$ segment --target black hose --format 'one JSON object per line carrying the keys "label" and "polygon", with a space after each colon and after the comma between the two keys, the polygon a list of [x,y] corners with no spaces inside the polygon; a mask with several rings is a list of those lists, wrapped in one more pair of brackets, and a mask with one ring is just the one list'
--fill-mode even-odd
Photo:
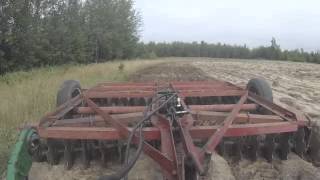
{"label": "black hose", "polygon": [[[163,96],[160,96],[150,102],[144,112],[144,117],[146,118],[144,118],[138,123],[137,123],[130,134],[126,147],[125,157],[124,164],[127,165],[128,163],[129,158],[130,146],[136,130],[139,126],[141,128],[138,130],[142,131],[143,125],[143,123],[151,117],[154,113],[149,113],[151,114],[149,118],[148,118],[147,114],[146,114],[151,107],[152,105],[153,104],[160,99],[164,97],[165,97],[165,95],[161,95]],[[127,174],[126,174],[124,178],[124,180],[126,180],[128,179]]]}
{"label": "black hose", "polygon": [[[134,128],[132,130],[129,136],[126,148],[125,161],[125,165],[117,172],[111,175],[106,176],[102,176],[97,180],[119,180],[124,177],[126,177],[129,172],[133,167],[138,159],[143,149],[143,136],[142,131],[144,122],[149,119],[154,114],[158,111],[165,105],[174,97],[176,96],[176,92],[164,102],[150,113],[149,114],[145,114],[144,118],[136,124]],[[131,142],[134,136],[136,131],[139,127],[139,143],[137,151],[132,159],[128,163],[128,159],[130,147]],[[151,106],[152,104],[160,99],[166,95],[162,95],[155,100],[150,103],[146,109],[147,111]]]}
{"label": "black hose", "polygon": [[139,143],[137,151],[135,155],[130,162],[129,162],[122,168],[117,172],[114,174],[106,176],[103,176],[99,177],[99,180],[119,180],[124,177],[124,176],[128,174],[128,173],[132,168],[135,164],[139,157],[142,151],[143,147],[143,141],[144,143],[142,132],[142,126],[140,126],[139,131]]}
{"label": "black hose", "polygon": [[[156,112],[171,100],[176,94],[172,94],[172,96],[170,97],[158,107],[154,110],[148,115],[146,115],[147,112],[150,107],[151,109],[152,104],[153,104],[160,99],[164,97],[166,97],[166,95],[161,95],[163,96],[158,97],[149,104],[144,113],[145,117],[143,120],[136,124],[135,129],[134,127],[128,139],[127,147],[126,145],[125,159],[124,163],[127,164],[128,164],[129,154],[131,141],[132,141],[134,133],[135,133],[136,129],[140,124],[145,122],[145,120],[147,120]],[[124,180],[126,180],[128,179],[127,175],[126,173]],[[142,126],[139,127],[142,129]]]}

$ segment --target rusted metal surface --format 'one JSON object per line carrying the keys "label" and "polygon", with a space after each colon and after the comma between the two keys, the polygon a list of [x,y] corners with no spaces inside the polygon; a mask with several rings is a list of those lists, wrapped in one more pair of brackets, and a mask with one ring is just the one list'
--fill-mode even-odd
{"label": "rusted metal surface", "polygon": [[[219,81],[196,81],[188,82],[155,83],[151,82],[141,83],[102,83],[90,89],[82,90],[82,94],[76,97],[59,107],[54,111],[44,116],[36,127],[41,138],[50,139],[81,140],[101,140],[110,141],[127,139],[132,130],[133,125],[155,110],[156,104],[149,108],[144,105],[151,102],[161,95],[162,90],[176,93],[176,99],[180,103],[175,118],[161,114],[161,109],[155,112],[147,127],[142,128],[144,153],[157,162],[163,171],[165,179],[176,180],[181,180],[185,178],[183,173],[185,164],[190,165],[190,162],[184,162],[186,158],[192,163],[199,174],[205,173],[206,165],[205,157],[213,152],[224,137],[236,137],[283,133],[296,132],[299,126],[307,126],[309,122],[308,118],[298,111],[283,108],[243,89],[230,83]],[[199,98],[198,102],[189,104],[185,102],[185,98]],[[262,107],[270,111],[269,116],[257,112]],[[205,141],[205,146],[201,147],[195,144],[195,140]],[[159,147],[151,145],[150,141],[161,142]],[[133,142],[139,142],[139,138],[135,133]],[[208,101],[201,101],[201,98],[208,98]],[[222,99],[227,99],[223,104]]]}
{"label": "rusted metal surface", "polygon": [[[132,112],[142,112],[145,108],[145,106],[115,106],[113,107],[99,107],[105,112],[111,114],[134,113]],[[187,107],[191,110],[196,111],[230,111],[233,109],[235,105],[233,104],[222,104],[220,105],[190,105]],[[77,112],[83,114],[87,114],[94,113],[94,111],[89,107],[80,107],[76,109]],[[256,110],[257,106],[256,104],[245,104],[241,106],[241,110],[245,110],[250,111]]]}
{"label": "rusted metal surface", "polygon": [[154,125],[159,128],[160,131],[161,151],[162,152],[164,156],[166,156],[172,160],[172,164],[174,167],[171,171],[171,172],[164,171],[165,177],[169,180],[181,179],[181,175],[177,173],[178,169],[178,162],[176,148],[174,140],[172,126],[167,119],[166,119],[158,116],[153,118]]}
{"label": "rusted metal surface", "polygon": [[183,125],[181,121],[178,121],[178,126],[180,130],[181,140],[182,138],[183,144],[187,155],[188,154],[192,159],[192,161],[193,161],[198,172],[201,174],[204,172],[204,168],[202,163],[201,162],[200,153],[200,148],[199,148],[194,145],[190,130],[194,121],[191,115],[185,115],[183,121]]}
{"label": "rusted metal surface", "polygon": [[[109,140],[116,140],[123,139],[117,129],[110,127],[53,127],[47,128],[38,128],[39,133],[41,137],[47,138],[66,139],[86,139]],[[223,136],[228,137],[233,137],[254,135],[265,134],[269,134],[285,132],[292,132],[296,131],[298,126],[295,124],[287,122],[278,122],[274,123],[248,124],[231,125]],[[210,137],[220,126],[196,126],[190,128],[189,131],[193,139],[206,139]],[[155,127],[148,127],[143,129],[146,140],[160,140],[160,133],[159,128]],[[130,128],[127,129],[130,131]]]}
{"label": "rusted metal surface", "polygon": [[226,118],[223,122],[223,125],[210,137],[208,141],[204,147],[202,152],[205,153],[209,153],[207,152],[213,153],[213,152],[223,137],[229,127],[235,119],[237,114],[238,114],[241,109],[241,107],[245,102],[247,100],[248,94],[249,93],[245,93],[241,98],[237,104],[231,112]]}
{"label": "rusted metal surface", "polygon": [[249,97],[248,98],[256,103],[270,111],[288,121],[294,121],[295,115],[293,112],[291,112],[288,110],[277,105],[262,98],[257,95],[253,94],[254,93],[249,93]]}
{"label": "rusted metal surface", "polygon": [[[121,91],[113,92],[95,91],[91,91],[87,92],[86,96],[89,98],[119,98],[123,97],[132,98],[137,98],[152,97],[154,93],[154,91],[143,91],[139,90],[141,91]],[[219,96],[223,97],[224,96],[240,96],[244,94],[246,92],[243,90],[228,90],[222,89],[220,90],[193,90],[195,91],[187,90],[183,90],[179,91],[180,98],[181,97],[211,97],[215,96],[215,97]]]}

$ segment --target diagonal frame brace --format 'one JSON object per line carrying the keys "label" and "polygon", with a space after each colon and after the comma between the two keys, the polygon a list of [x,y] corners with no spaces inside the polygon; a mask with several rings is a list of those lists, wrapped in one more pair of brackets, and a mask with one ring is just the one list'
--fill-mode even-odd
{"label": "diagonal frame brace", "polygon": [[246,101],[248,97],[248,91],[246,91],[244,95],[242,95],[240,99],[231,112],[226,118],[223,122],[224,123],[209,139],[203,148],[201,152],[201,157],[204,161],[204,156],[209,154],[210,156],[220,142],[224,135],[235,119],[235,118],[241,109],[241,107]]}
{"label": "diagonal frame brace", "polygon": [[202,164],[200,160],[199,152],[199,148],[194,145],[193,140],[189,131],[192,126],[192,124],[194,121],[191,115],[189,114],[184,115],[181,120],[184,122],[182,122],[179,120],[177,121],[183,143],[185,150],[187,153],[192,159],[193,163],[195,163],[195,166],[197,170],[200,174],[202,174],[204,173],[204,169]]}
{"label": "diagonal frame brace", "polygon": [[248,99],[267,109],[268,110],[284,119],[287,121],[294,121],[295,117],[295,114],[283,108],[282,107],[272,103],[257,95],[251,92],[249,92],[248,95]]}
{"label": "diagonal frame brace", "polygon": [[[166,171],[171,174],[174,172],[172,172],[175,168],[173,162],[173,161],[164,155],[159,151],[146,142],[144,140],[143,145],[143,149],[144,153],[148,155],[150,157],[156,162]],[[118,130],[120,135],[125,138],[126,138],[130,135],[130,130],[119,122],[114,119],[108,114],[101,110],[98,105],[94,103],[91,99],[87,97],[83,94],[82,96],[88,105],[90,107],[98,114],[105,120],[103,121],[109,122],[112,126]],[[134,140],[136,143],[139,139],[139,136],[134,135]]]}

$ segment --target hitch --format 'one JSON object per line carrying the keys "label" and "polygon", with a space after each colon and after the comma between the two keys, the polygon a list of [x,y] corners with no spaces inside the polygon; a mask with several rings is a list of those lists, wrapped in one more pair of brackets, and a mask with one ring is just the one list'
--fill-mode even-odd
{"label": "hitch", "polygon": [[32,157],[39,147],[40,143],[40,139],[38,135],[36,130],[33,128],[24,128],[20,133],[19,138],[14,147],[11,153],[10,158],[8,162],[7,172],[7,176],[6,180],[27,180],[30,169],[32,165]]}

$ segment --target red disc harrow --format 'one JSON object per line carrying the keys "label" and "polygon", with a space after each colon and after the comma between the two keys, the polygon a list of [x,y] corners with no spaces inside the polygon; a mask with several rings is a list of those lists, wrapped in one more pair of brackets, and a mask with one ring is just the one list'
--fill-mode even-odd
{"label": "red disc harrow", "polygon": [[[135,163],[128,157],[123,161],[123,148],[132,144],[137,148],[137,158],[139,149],[157,163],[161,168],[165,179],[172,180],[196,179],[206,175],[209,167],[212,153],[217,152],[222,155],[234,158],[249,158],[255,160],[260,154],[270,161],[275,155],[286,160],[288,152],[292,150],[302,156],[308,148],[308,134],[309,121],[307,117],[297,110],[288,110],[273,103],[271,98],[262,92],[268,92],[265,80],[255,79],[255,84],[246,88],[239,87],[230,83],[219,81],[202,81],[159,83],[102,83],[90,89],[69,89],[69,95],[63,104],[57,107],[56,111],[46,114],[35,127],[45,147],[38,151],[38,160],[43,156],[51,164],[57,164],[60,156],[64,156],[65,166],[70,169],[74,161],[76,153],[80,155],[86,168],[95,155],[105,161],[109,155],[106,150],[111,147],[118,147],[123,163],[123,171],[113,176],[117,178],[123,178],[131,168],[130,162]],[[109,177],[101,177],[102,180]]]}

